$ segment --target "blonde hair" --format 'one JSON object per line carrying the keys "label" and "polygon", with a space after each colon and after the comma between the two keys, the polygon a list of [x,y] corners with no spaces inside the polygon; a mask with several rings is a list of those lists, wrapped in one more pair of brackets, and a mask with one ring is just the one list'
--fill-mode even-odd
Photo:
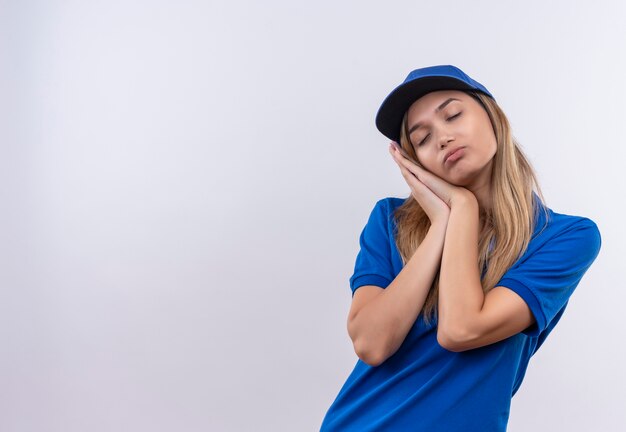
{"label": "blonde hair", "polygon": [[[540,206],[543,209],[547,226],[549,213],[534,171],[511,132],[510,124],[503,111],[493,99],[479,92],[464,91],[479,102],[487,112],[497,140],[497,150],[494,156],[491,179],[492,209],[488,211],[481,208],[479,218],[483,222],[479,237],[478,252],[479,259],[477,264],[480,272],[487,270],[481,278],[483,293],[489,292],[505,273],[524,253],[531,239]],[[396,222],[394,237],[404,265],[413,254],[423,240],[430,226],[430,219],[412,195],[393,212]],[[427,326],[436,315],[438,303],[439,271],[438,269],[421,312]],[[400,145],[418,165],[417,157],[407,133],[407,112],[402,119],[400,135]],[[533,185],[542,199],[535,206]],[[489,250],[492,241],[494,246]]]}

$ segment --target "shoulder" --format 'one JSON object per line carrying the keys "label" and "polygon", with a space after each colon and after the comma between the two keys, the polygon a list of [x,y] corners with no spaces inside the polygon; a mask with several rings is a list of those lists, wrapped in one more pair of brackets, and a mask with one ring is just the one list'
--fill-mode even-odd
{"label": "shoulder", "polygon": [[387,213],[390,213],[409,199],[405,198],[390,196],[388,197],[380,198],[375,204],[375,208],[380,208],[378,209],[383,210]]}
{"label": "shoulder", "polygon": [[564,248],[574,248],[574,250],[567,251],[573,253],[587,251],[591,253],[595,256],[601,247],[601,236],[599,228],[595,221],[587,217],[556,212],[546,206],[547,216],[545,220],[543,211],[540,211],[535,227],[535,231],[528,247],[528,252],[547,247],[548,244],[552,250],[559,251]]}
{"label": "shoulder", "polygon": [[599,236],[600,232],[596,222],[588,217],[555,212],[552,209],[548,209],[549,214],[549,218],[546,225],[549,237],[559,236],[582,230],[595,235]]}
{"label": "shoulder", "polygon": [[382,219],[390,223],[395,223],[394,213],[396,209],[408,200],[408,197],[404,198],[389,196],[377,200],[372,211],[373,214]]}

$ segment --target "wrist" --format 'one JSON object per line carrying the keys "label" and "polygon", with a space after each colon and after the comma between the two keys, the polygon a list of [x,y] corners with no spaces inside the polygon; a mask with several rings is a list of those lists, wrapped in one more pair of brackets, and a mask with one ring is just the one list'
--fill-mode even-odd
{"label": "wrist", "polygon": [[431,224],[428,231],[438,233],[444,235],[447,229],[448,221],[448,219],[441,221],[437,221]]}
{"label": "wrist", "polygon": [[461,194],[455,195],[451,201],[451,212],[455,208],[470,208],[477,207],[478,203],[476,198],[473,193],[470,192],[466,194]]}

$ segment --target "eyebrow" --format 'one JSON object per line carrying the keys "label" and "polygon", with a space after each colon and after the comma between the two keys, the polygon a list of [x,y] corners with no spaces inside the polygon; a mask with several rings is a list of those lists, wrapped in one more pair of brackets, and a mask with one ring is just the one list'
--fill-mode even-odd
{"label": "eyebrow", "polygon": [[[435,109],[435,113],[439,112],[452,101],[460,101],[459,99],[450,97],[452,98],[449,98],[441,104]],[[422,126],[423,125],[419,122],[415,124],[409,129],[408,134],[409,135],[415,130]]]}

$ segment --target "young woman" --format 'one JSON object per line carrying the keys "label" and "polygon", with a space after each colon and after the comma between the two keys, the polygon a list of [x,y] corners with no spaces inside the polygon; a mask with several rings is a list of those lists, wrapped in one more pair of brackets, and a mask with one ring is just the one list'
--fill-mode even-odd
{"label": "young woman", "polygon": [[359,360],[324,417],[320,431],[434,431],[493,432],[506,430],[511,399],[519,388],[530,360],[560,319],[572,293],[599,253],[602,240],[597,226],[590,218],[556,213],[547,207],[531,165],[512,136],[509,122],[489,91],[454,65],[439,65],[414,70],[384,101],[377,114],[376,127],[391,141],[390,152],[412,192],[407,199],[388,197],[377,201],[361,234],[360,247],[350,285],[353,294],[347,327]]}

